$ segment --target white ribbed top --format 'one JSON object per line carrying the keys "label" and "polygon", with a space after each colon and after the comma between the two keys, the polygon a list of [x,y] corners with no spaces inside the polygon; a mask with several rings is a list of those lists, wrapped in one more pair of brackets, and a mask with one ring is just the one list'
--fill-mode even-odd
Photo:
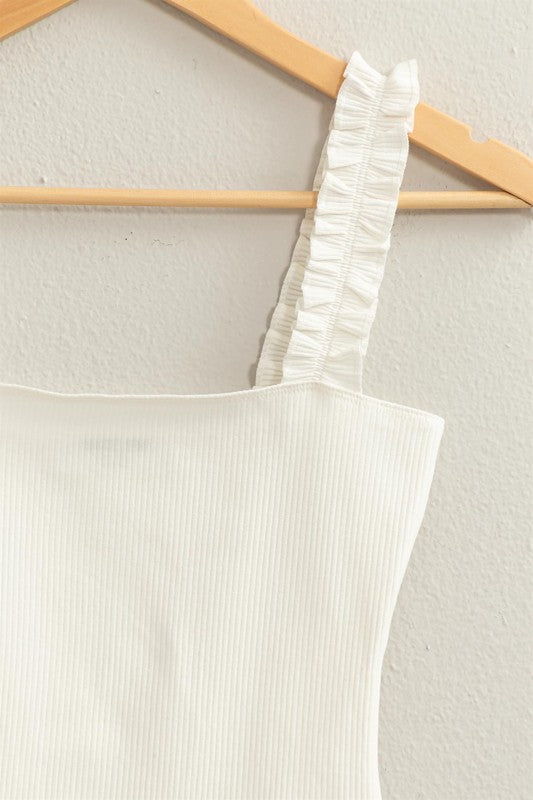
{"label": "white ribbed top", "polygon": [[424,515],[444,427],[442,416],[362,394],[362,364],[375,311],[418,93],[415,61],[402,62],[385,76],[370,68],[356,51],[348,63],[315,181],[319,196],[316,212],[307,211],[258,366],[255,388],[211,395],[75,395],[1,384],[0,453],[0,798],[13,800],[381,800],[377,750],[381,668],[397,596]]}

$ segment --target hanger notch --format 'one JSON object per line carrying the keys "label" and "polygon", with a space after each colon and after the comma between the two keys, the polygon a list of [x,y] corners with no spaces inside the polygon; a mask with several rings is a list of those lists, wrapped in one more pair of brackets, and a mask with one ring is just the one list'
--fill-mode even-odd
{"label": "hanger notch", "polygon": [[[496,187],[501,191],[425,192],[401,193],[399,208],[520,208],[533,205],[533,160],[523,153],[493,138],[480,142],[471,138],[471,127],[423,102],[416,106],[413,131],[409,135],[411,142]],[[343,80],[346,62],[327,53],[283,28],[264,14],[251,0],[164,0],[169,4],[328,96],[335,99]],[[131,202],[123,202],[123,193],[130,190],[39,187],[9,187],[0,187],[2,203],[42,203],[108,205],[170,205],[255,207],[312,208],[309,192],[234,192],[234,203],[230,198],[233,193],[159,190],[131,190]],[[0,0],[0,39],[70,4],[73,0]],[[272,205],[276,198],[281,205]]]}

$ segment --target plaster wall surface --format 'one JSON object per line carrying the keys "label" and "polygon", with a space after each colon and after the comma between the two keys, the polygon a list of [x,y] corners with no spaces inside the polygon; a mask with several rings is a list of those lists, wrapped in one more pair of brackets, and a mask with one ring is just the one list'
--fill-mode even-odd
{"label": "plaster wall surface", "polygon": [[[400,593],[383,670],[380,725],[380,766],[384,800],[520,800],[531,796],[531,694],[528,681],[531,647],[530,446],[530,322],[532,218],[530,211],[398,212],[366,362],[364,393],[435,412],[447,420],[427,513]],[[0,80],[2,87],[0,183],[19,184],[199,188],[309,189],[334,103],[157,0],[81,0],[0,45]],[[259,351],[297,235],[301,212],[4,206],[1,210],[0,380],[67,392],[200,393],[248,388],[252,384]],[[530,0],[328,0],[258,0],[258,6],[285,27],[345,60],[357,48],[371,65],[385,72],[404,57],[418,60],[421,99],[472,125],[474,138],[494,137],[531,154],[532,10]],[[403,189],[487,188],[481,183],[412,146]]]}

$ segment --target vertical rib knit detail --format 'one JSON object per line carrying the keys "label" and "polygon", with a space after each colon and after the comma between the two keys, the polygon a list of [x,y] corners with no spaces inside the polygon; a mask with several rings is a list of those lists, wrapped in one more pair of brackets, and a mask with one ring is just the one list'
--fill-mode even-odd
{"label": "vertical rib knit detail", "polygon": [[380,800],[378,765],[378,723],[381,668],[396,599],[426,507],[445,420],[439,416],[310,381],[216,396],[107,397],[64,395],[6,386],[0,392],[0,743],[0,797],[4,800],[134,800]]}

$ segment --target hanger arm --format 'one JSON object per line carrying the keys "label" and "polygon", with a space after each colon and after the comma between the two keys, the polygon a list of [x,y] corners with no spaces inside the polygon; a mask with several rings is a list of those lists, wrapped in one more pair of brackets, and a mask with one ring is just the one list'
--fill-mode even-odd
{"label": "hanger arm", "polygon": [[[166,0],[164,1],[243,46],[284,71],[302,80],[328,96],[335,98],[342,82],[346,63],[294,35],[270,19],[249,0]],[[494,139],[479,142],[472,139],[469,126],[424,103],[419,103],[415,111],[414,128],[410,135],[411,142],[522,200],[533,206],[533,160],[521,152]],[[0,39],[73,2],[73,0],[1,0],[0,17]],[[486,192],[487,199],[482,201],[480,192],[464,192],[461,203],[468,203],[468,207],[496,207],[496,203],[503,203],[502,193]]]}
{"label": "hanger arm", "polygon": [[74,1],[72,0],[1,0],[0,19],[0,40],[40,20]]}
{"label": "hanger arm", "polygon": [[[294,35],[270,19],[249,0],[166,0],[164,1],[248,49],[286,72],[302,80],[330,97],[336,97],[341,84],[346,63]],[[521,152],[494,139],[479,142],[472,139],[469,126],[421,102],[416,108],[414,126],[409,140],[445,160],[533,205],[533,160]]]}
{"label": "hanger arm", "polygon": [[164,0],[168,4],[177,8],[198,21],[239,44],[283,71],[294,76],[333,98],[337,96],[342,81],[346,62],[331,55],[283,28],[258,9],[251,0]]}
{"label": "hanger arm", "polygon": [[471,138],[471,127],[421,101],[415,109],[414,128],[409,136],[411,142],[474,175],[520,198],[533,206],[533,160],[523,153],[493,138],[480,142]]}

